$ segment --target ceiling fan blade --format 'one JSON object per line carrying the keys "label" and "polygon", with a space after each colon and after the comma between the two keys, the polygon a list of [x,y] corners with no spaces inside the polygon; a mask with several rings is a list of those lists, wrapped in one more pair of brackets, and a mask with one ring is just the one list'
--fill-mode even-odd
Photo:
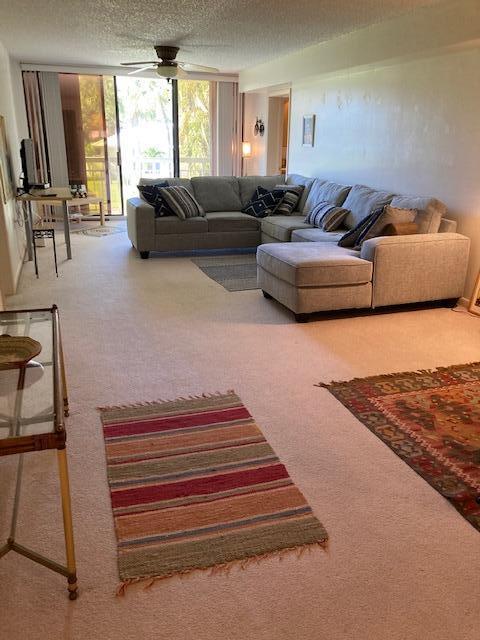
{"label": "ceiling fan blade", "polygon": [[178,65],[177,68],[177,73],[175,77],[178,79],[187,79],[189,78],[189,74],[182,68]]}
{"label": "ceiling fan blade", "polygon": [[131,62],[125,63],[119,63],[123,66],[133,66],[146,65],[155,64],[159,61],[158,60],[156,61]]}
{"label": "ceiling fan blade", "polygon": [[195,71],[213,73],[218,73],[219,69],[207,66],[199,65],[193,63],[177,61],[179,66],[186,71]]}
{"label": "ceiling fan blade", "polygon": [[149,66],[137,69],[128,73],[129,76],[145,71],[150,69],[154,69],[156,65],[149,65]]}

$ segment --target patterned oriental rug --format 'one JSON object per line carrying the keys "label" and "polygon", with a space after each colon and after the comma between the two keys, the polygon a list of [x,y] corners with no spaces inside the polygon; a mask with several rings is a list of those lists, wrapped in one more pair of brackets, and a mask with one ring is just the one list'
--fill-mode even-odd
{"label": "patterned oriental rug", "polygon": [[229,255],[202,257],[191,259],[206,275],[229,291],[241,291],[258,289],[257,278],[256,254],[241,254],[239,255]]}
{"label": "patterned oriental rug", "polygon": [[237,562],[242,566],[266,556],[325,544],[328,536],[248,411],[234,392],[179,399],[125,407],[100,408],[105,441],[108,478],[118,546],[118,564],[121,583],[117,592],[122,595],[127,585],[144,580],[150,584],[156,580],[201,569],[223,569]]}
{"label": "patterned oriental rug", "polygon": [[326,388],[367,427],[454,506],[474,527],[480,530],[480,362],[443,368],[432,371],[423,371],[383,375],[348,381],[317,385]]}

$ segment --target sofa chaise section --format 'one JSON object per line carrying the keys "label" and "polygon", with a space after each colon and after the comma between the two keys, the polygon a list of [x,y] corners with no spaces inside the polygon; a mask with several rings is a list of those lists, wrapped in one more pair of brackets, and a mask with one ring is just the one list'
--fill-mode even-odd
{"label": "sofa chaise section", "polygon": [[[262,240],[268,235],[268,241],[257,249],[257,264],[258,282],[266,297],[272,297],[294,312],[297,319],[305,319],[306,315],[314,312],[353,308],[371,308],[420,302],[457,299],[462,296],[466,275],[470,242],[468,238],[456,232],[456,222],[446,219],[446,206],[434,197],[398,196],[361,185],[350,188],[320,181],[313,184],[306,205],[309,210],[318,202],[328,201],[350,210],[343,229],[330,233],[299,222],[301,218],[284,221],[273,216],[262,221]],[[359,251],[338,247],[340,238],[373,211],[388,203],[393,207],[416,210],[415,222],[418,233],[412,235],[376,237],[365,241]],[[366,279],[367,272],[362,269],[362,262],[370,265],[370,277]],[[300,275],[309,273],[308,281]]]}
{"label": "sofa chaise section", "polygon": [[257,249],[257,276],[259,286],[267,297],[273,297],[294,312],[297,320],[302,321],[311,312],[338,309],[369,308],[371,304],[372,294],[372,277],[373,265],[371,261],[361,258],[359,252],[342,248],[333,243],[326,243],[320,246],[315,243],[263,244]]}

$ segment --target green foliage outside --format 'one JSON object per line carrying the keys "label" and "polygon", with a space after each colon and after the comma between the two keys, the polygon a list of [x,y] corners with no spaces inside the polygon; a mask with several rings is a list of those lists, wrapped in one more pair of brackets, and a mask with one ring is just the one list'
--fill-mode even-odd
{"label": "green foliage outside", "polygon": [[179,135],[180,161],[182,165],[182,158],[198,159],[198,162],[188,162],[188,174],[183,177],[189,177],[197,175],[210,175],[210,157],[210,85],[209,81],[181,80],[178,83],[179,109]]}
{"label": "green foliage outside", "polygon": [[[107,199],[105,168],[108,161],[110,177],[110,192],[112,211],[121,212],[121,193],[117,159],[118,143],[116,133],[116,114],[113,76],[79,75],[80,98],[89,191]],[[179,145],[181,172],[184,177],[210,174],[210,85],[209,81],[179,80],[178,85],[179,107]],[[118,102],[119,119],[133,129],[146,121],[166,122],[167,148],[172,149],[173,143],[171,100],[171,85],[156,79],[134,78],[122,79]],[[154,146],[143,149],[141,154],[148,158],[166,157],[164,151]],[[101,96],[101,85],[103,81],[104,105]],[[105,148],[105,137],[107,141],[107,154]]]}

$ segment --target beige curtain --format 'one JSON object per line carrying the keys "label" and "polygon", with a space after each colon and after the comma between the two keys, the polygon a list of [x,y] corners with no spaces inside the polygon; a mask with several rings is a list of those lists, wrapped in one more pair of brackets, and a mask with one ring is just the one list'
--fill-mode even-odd
{"label": "beige curtain", "polygon": [[214,176],[218,175],[218,89],[217,91],[218,83],[215,81],[210,81],[209,85],[209,100],[210,122],[210,151],[211,175]]}
{"label": "beige curtain", "polygon": [[233,129],[232,152],[232,158],[233,176],[242,176],[242,147],[243,125],[243,95],[239,91],[238,83],[234,82],[233,85]]}
{"label": "beige curtain", "polygon": [[42,103],[38,72],[32,71],[25,71],[23,74],[23,80],[29,132],[33,145],[36,171],[35,182],[40,183],[50,181],[48,165],[48,160],[46,148],[45,132],[42,109]]}

